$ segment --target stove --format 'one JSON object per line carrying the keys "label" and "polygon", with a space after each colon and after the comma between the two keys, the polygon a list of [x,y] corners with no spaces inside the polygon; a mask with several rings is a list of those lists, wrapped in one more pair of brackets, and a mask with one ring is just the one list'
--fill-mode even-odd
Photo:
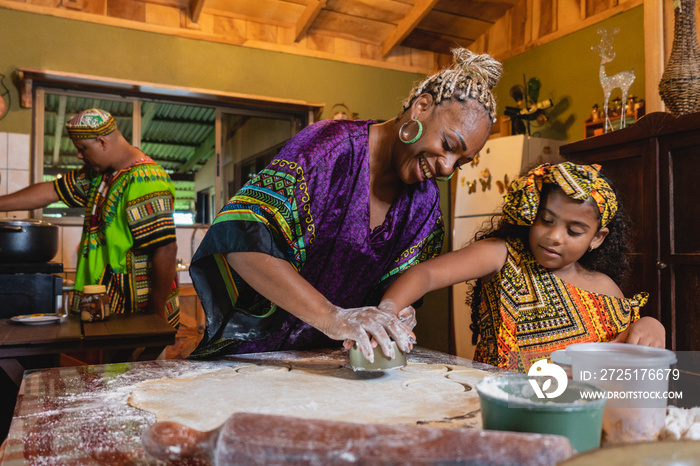
{"label": "stove", "polygon": [[61,302],[63,287],[63,278],[54,274],[63,272],[63,263],[49,262],[46,263],[0,263],[0,318],[7,318],[18,315],[42,313],[56,313]]}

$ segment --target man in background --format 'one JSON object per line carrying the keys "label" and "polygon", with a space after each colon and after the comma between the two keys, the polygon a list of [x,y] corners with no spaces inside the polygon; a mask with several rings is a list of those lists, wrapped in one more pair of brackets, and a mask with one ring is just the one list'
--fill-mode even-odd
{"label": "man in background", "polygon": [[111,115],[104,110],[93,108],[82,112],[71,119],[66,125],[67,132],[78,152],[77,157],[84,162],[84,166],[69,172],[51,182],[42,182],[5,196],[0,196],[0,211],[30,210],[44,207],[60,200],[72,207],[85,207],[85,218],[79,249],[72,310],[76,313],[84,285],[106,285],[112,314],[140,312],[153,312],[163,316],[175,328],[179,322],[179,302],[176,266],[177,247],[173,214],[175,188],[168,174],[148,156],[125,140]]}

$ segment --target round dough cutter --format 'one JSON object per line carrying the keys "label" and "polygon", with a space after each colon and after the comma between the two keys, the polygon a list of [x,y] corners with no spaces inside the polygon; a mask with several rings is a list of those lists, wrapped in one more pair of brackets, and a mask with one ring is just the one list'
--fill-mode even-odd
{"label": "round dough cutter", "polygon": [[358,348],[356,344],[349,350],[350,367],[355,371],[381,371],[400,368],[406,366],[407,361],[406,356],[398,347],[396,342],[392,341],[392,345],[396,356],[392,359],[388,358],[383,352],[380,346],[374,347],[374,361],[370,362],[361,352]]}

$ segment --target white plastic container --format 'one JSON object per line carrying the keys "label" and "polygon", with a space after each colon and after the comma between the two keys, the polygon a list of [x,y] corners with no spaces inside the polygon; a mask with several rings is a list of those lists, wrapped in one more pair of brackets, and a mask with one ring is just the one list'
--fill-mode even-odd
{"label": "white plastic container", "polygon": [[556,364],[560,366],[564,370],[567,375],[567,379],[573,379],[572,373],[571,360],[571,356],[567,353],[565,349],[561,349],[555,351],[551,353],[550,358],[551,362]]}
{"label": "white plastic container", "polygon": [[664,424],[666,411],[669,380],[678,374],[669,367],[677,361],[676,356],[672,351],[644,346],[621,343],[581,343],[568,346],[565,351],[571,358],[571,367],[573,380],[587,382],[604,390],[608,399],[603,418],[603,444],[611,444],[655,440]]}

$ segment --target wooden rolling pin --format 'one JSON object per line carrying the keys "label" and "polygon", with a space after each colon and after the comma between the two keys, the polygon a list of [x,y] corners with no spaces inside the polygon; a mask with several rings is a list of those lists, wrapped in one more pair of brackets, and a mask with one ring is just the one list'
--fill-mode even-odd
{"label": "wooden rolling pin", "polygon": [[152,425],[141,437],[146,451],[157,458],[164,460],[204,460],[216,465],[284,464],[327,465],[362,464],[367,465],[394,463],[404,465],[459,464],[500,465],[553,465],[572,456],[574,451],[566,437],[554,435],[396,425],[368,424],[296,418],[276,415],[238,413],[231,416],[224,425],[213,431],[203,432],[172,422],[159,422]]}

